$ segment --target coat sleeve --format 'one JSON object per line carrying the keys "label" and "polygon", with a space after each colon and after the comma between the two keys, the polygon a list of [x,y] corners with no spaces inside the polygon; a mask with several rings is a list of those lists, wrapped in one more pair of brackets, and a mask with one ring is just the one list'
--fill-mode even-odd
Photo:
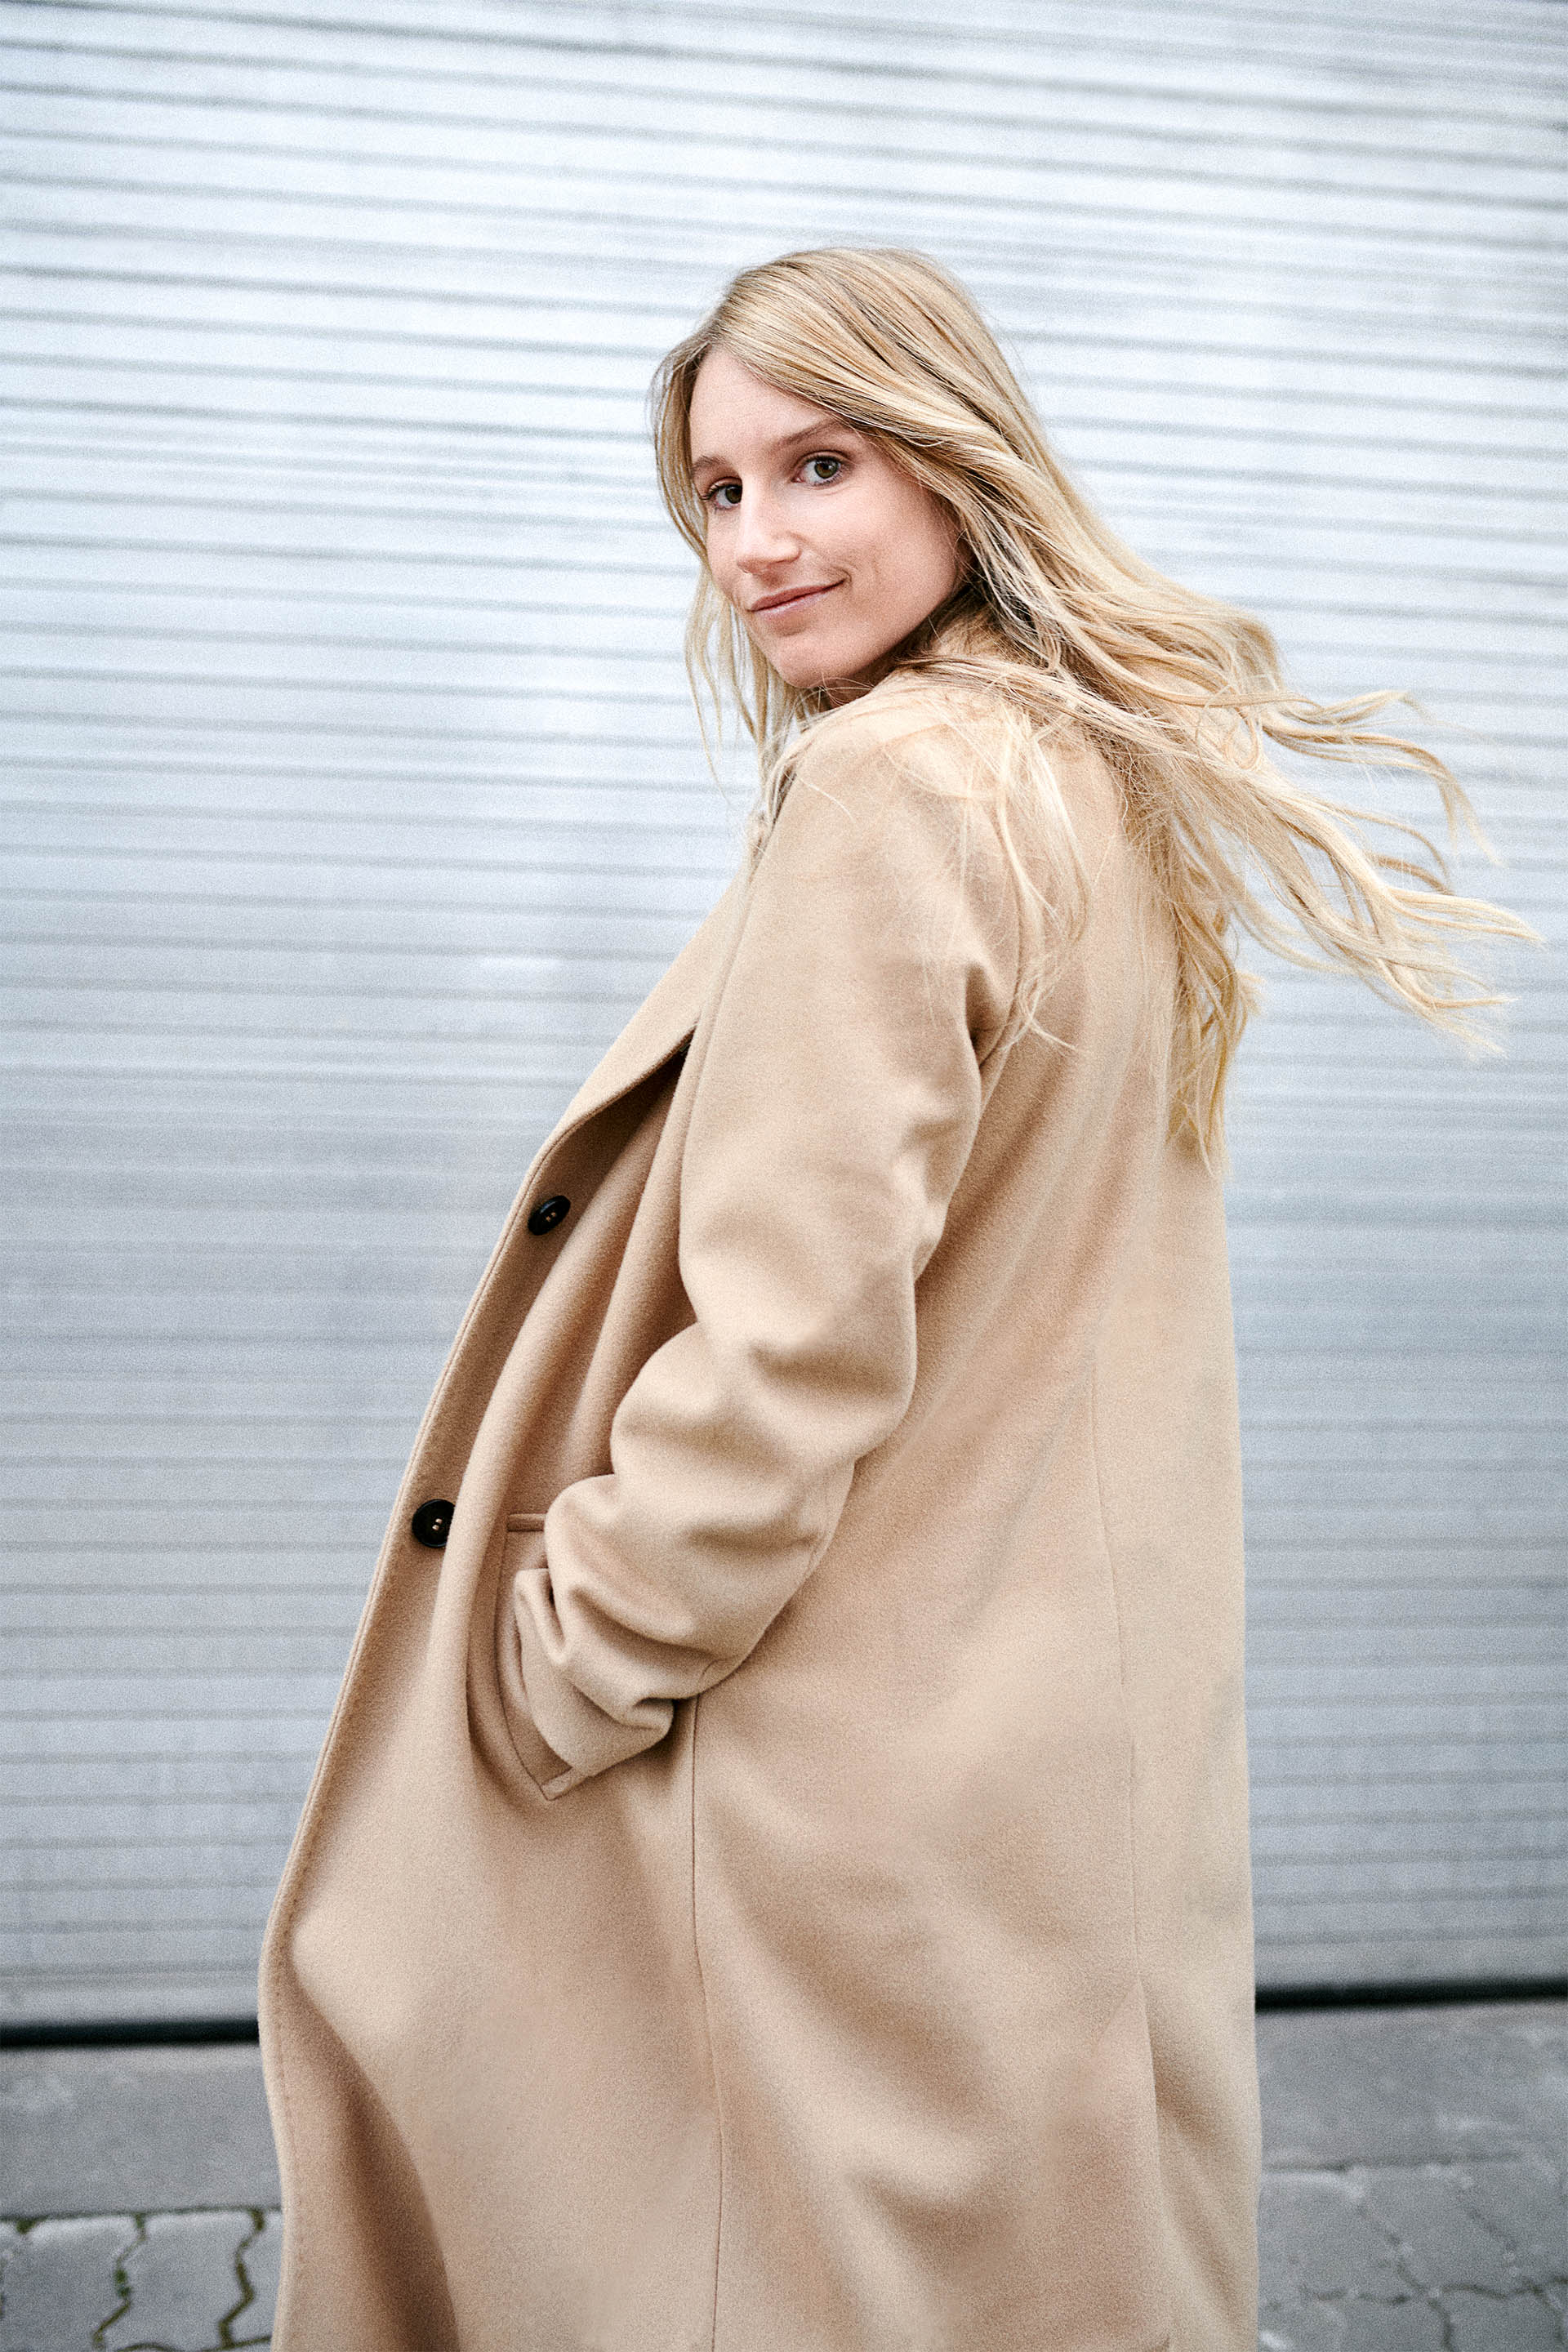
{"label": "coat sleeve", "polygon": [[654,1744],[669,1729],[675,1703],[707,1689],[741,1664],[809,1574],[835,1531],[857,1463],[893,1433],[910,1404],[916,1374],[916,1283],[938,1241],[981,1116],[985,1062],[1008,1024],[1018,957],[1015,899],[993,821],[976,803],[931,785],[930,737],[888,750],[838,723],[806,755],[759,864],[698,1077],[680,1173],[679,1265],[695,1320],[648,1359],[613,1420],[610,1471],[563,1489],[546,1516],[543,1563],[519,1573],[514,1599],[528,1709],[548,1750],[530,1766],[549,1796]]}

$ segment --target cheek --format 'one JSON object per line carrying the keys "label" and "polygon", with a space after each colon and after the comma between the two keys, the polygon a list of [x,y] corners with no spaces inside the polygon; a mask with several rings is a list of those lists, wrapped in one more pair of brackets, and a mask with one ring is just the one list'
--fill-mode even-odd
{"label": "cheek", "polygon": [[959,568],[953,538],[942,520],[923,506],[903,505],[866,549],[862,572],[868,604],[873,603],[897,641],[942,602],[957,584]]}
{"label": "cheek", "polygon": [[916,577],[932,604],[942,601],[957,583],[959,570],[955,535],[943,511],[923,502],[910,517],[907,541],[909,571],[912,585]]}
{"label": "cheek", "polygon": [[721,593],[730,594],[729,583],[732,578],[732,566],[726,562],[725,537],[721,530],[710,529],[705,535],[705,551],[709,572]]}

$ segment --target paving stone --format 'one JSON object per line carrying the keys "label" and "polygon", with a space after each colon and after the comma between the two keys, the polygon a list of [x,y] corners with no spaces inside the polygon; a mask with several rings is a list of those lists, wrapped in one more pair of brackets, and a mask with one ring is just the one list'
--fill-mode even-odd
{"label": "paving stone", "polygon": [[1436,2288],[1460,2286],[1506,2293],[1524,2284],[1506,2243],[1490,2227],[1477,2219],[1462,2200],[1461,2177],[1456,2168],[1429,2166],[1418,2168],[1373,2168],[1365,2174],[1368,2211],[1400,2241],[1402,2266],[1421,2284]]}
{"label": "paving stone", "polygon": [[0,2213],[12,2216],[108,2214],[225,2208],[265,2209],[278,2203],[280,2191],[258,2051],[251,2046],[223,2045],[0,2052]]}
{"label": "paving stone", "polygon": [[1277,2190],[1273,2179],[1266,2174],[1262,2184],[1258,2219],[1259,2294],[1261,2306],[1294,2305],[1300,2298],[1299,2282],[1289,2264],[1291,2200],[1281,2190]]}
{"label": "paving stone", "polygon": [[1413,2009],[1264,2013],[1257,2022],[1262,2084],[1265,2162],[1272,2168],[1510,2159],[1568,2146],[1568,2002],[1555,2001]]}
{"label": "paving stone", "polygon": [[118,2263],[127,2258],[138,2237],[137,2223],[131,2215],[43,2220],[18,2235],[7,2254],[3,2277],[3,2306],[0,2310],[0,2352],[90,2352],[96,2331],[118,2313],[126,2297],[116,2274]]}
{"label": "paving stone", "polygon": [[1460,2289],[1444,2294],[1441,2301],[1449,2319],[1451,2352],[1562,2352],[1565,2338],[1559,2318],[1544,2297],[1528,2292],[1500,2297]]}
{"label": "paving stone", "polygon": [[1267,2261],[1263,2300],[1286,2306],[1304,2297],[1343,2294],[1394,2303],[1409,2296],[1412,2285],[1398,2269],[1393,2252],[1364,2210],[1360,2181],[1342,2173],[1290,2172],[1265,2175],[1260,2206],[1260,2238]]}
{"label": "paving stone", "polygon": [[1568,2281],[1568,2198],[1562,2177],[1543,2159],[1529,2158],[1517,2161],[1470,2165],[1458,2176],[1459,2192],[1466,2205],[1510,2246],[1523,2278],[1537,2284]]}
{"label": "paving stone", "polygon": [[1259,2352],[1447,2352],[1442,2315],[1435,2304],[1418,2295],[1398,2303],[1353,2297],[1308,2300],[1287,2308],[1265,2307],[1260,2315]]}
{"label": "paving stone", "polygon": [[230,2329],[235,2346],[263,2343],[271,2337],[281,2262],[282,2223],[279,2211],[266,2213],[259,2231],[241,2248],[239,2259],[241,2275],[253,2291],[253,2301],[236,2315]]}
{"label": "paving stone", "polygon": [[237,2267],[238,2250],[256,2227],[250,2212],[228,2211],[153,2215],[147,2220],[143,2239],[126,2258],[124,2268],[130,2289],[130,2306],[101,2336],[103,2352],[132,2352],[132,2347],[157,2347],[157,2352],[211,2352],[223,2342],[224,2323],[246,2297]]}
{"label": "paving stone", "polygon": [[1342,2304],[1319,2302],[1310,2304],[1292,2303],[1287,2309],[1266,2304],[1260,2313],[1259,2352],[1359,2352],[1359,2348],[1349,2346],[1344,2309]]}
{"label": "paving stone", "polygon": [[1448,2352],[1442,2314],[1436,2304],[1423,2297],[1388,2304],[1352,2299],[1343,2306],[1347,2352]]}

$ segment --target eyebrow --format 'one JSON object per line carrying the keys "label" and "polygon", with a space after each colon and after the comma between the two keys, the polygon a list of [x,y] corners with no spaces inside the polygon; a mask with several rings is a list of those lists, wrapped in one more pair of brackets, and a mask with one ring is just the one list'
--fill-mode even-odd
{"label": "eyebrow", "polygon": [[[811,424],[771,445],[773,454],[784,454],[821,442],[825,435],[838,430],[857,438],[864,437],[853,425],[829,412],[824,412],[822,422]],[[690,465],[693,476],[708,467],[725,469],[729,462],[720,455],[703,454],[691,457]]]}

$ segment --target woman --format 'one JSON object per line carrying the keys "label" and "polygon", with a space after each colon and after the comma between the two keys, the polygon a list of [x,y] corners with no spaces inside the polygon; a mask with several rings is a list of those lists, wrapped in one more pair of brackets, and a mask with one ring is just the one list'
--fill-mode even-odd
{"label": "woman", "polygon": [[1244,1751],[1239,1455],[1218,1160],[1225,1076],[1248,1009],[1235,930],[1329,959],[1447,1028],[1486,998],[1451,961],[1452,933],[1521,927],[1451,892],[1419,839],[1382,858],[1266,758],[1267,748],[1420,766],[1464,809],[1441,763],[1368,728],[1378,701],[1329,709],[1287,695],[1261,626],[1160,577],[1118,544],[1058,472],[1016,381],[963,290],[919,256],[829,250],[748,271],[660,372],[657,446],[667,504],[703,565],[691,631],[697,675],[735,690],[760,744],[763,788],[745,871],[591,1077],[532,1167],[422,1428],[268,1938],[262,2020],[288,2208],[280,2351],[587,2352],[1218,2352],[1254,2345],[1257,2126]]}

